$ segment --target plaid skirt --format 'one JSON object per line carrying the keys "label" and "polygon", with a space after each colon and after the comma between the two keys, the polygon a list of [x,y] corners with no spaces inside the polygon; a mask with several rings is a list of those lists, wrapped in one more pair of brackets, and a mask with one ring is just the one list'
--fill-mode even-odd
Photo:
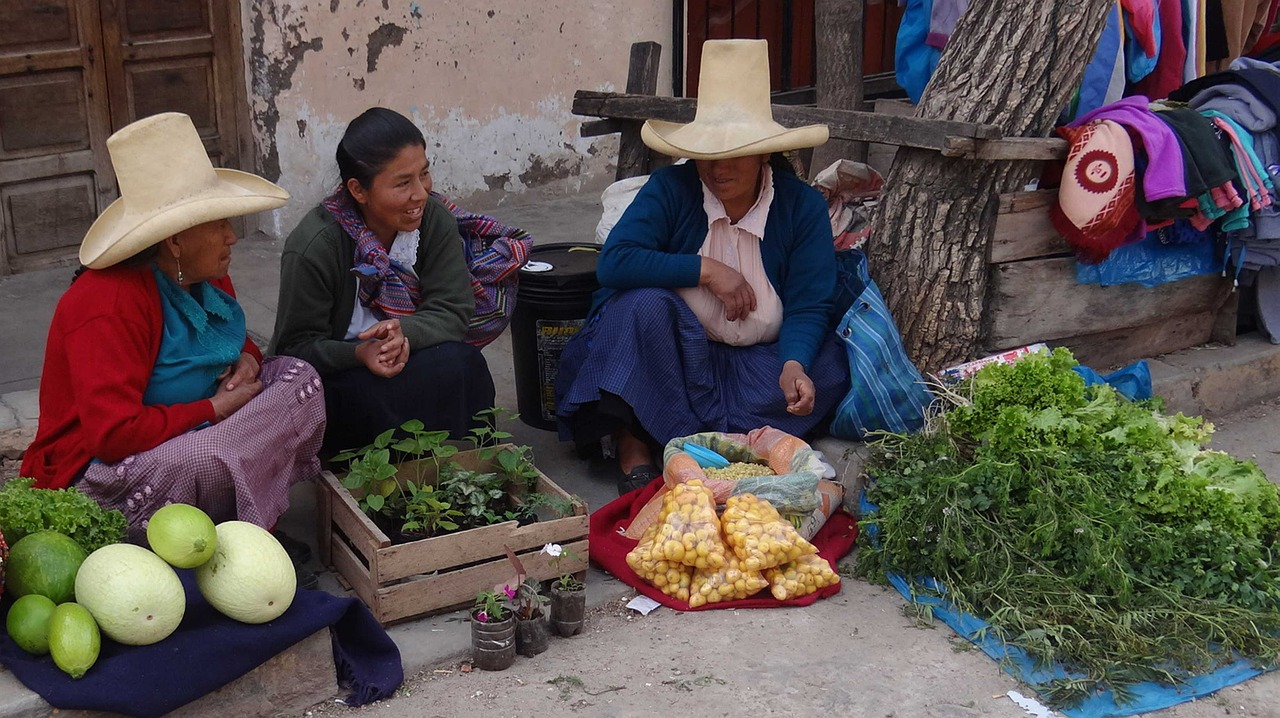
{"label": "plaid skirt", "polygon": [[325,408],[322,382],[312,366],[293,357],[274,357],[264,361],[259,377],[263,384],[262,392],[222,422],[182,434],[148,451],[140,452],[113,464],[91,463],[77,486],[105,508],[121,510],[129,522],[129,541],[144,543],[147,521],[156,510],[170,503],[186,503],[200,507],[217,523],[228,520],[242,520],[270,529],[287,508],[290,485],[316,477],[321,467],[317,455],[324,435]]}
{"label": "plaid skirt", "polygon": [[561,352],[555,384],[557,415],[562,440],[575,440],[580,446],[598,439],[601,434],[577,416],[580,411],[593,412],[615,396],[625,402],[642,430],[658,443],[704,431],[743,432],[767,425],[801,437],[820,427],[849,389],[849,370],[845,352],[834,333],[829,334],[807,372],[815,385],[815,407],[807,417],[787,413],[786,402],[778,383],[782,368],[776,343],[738,347],[710,341],[695,315],[685,302],[672,290],[645,288],[620,292],[603,305]]}

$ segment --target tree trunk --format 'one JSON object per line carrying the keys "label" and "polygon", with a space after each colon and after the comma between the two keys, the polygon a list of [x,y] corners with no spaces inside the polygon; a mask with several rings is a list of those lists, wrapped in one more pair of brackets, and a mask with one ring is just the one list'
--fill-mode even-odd
{"label": "tree trunk", "polygon": [[[1033,174],[1038,163],[945,158],[936,152],[900,147],[884,187],[881,204],[871,235],[877,246],[871,251],[879,285],[900,328],[907,351],[921,369],[932,371],[972,357],[979,348],[988,282],[987,255],[1001,193],[1021,188]],[[1050,2],[991,0],[972,4],[957,25],[916,110],[917,117],[991,124],[1000,127],[1006,136],[1045,137],[1070,98],[1093,52],[1113,0],[1054,0]]]}
{"label": "tree trunk", "polygon": [[[815,5],[816,47],[818,59],[816,78],[816,99],[818,107],[848,110],[861,110],[863,96],[864,7],[866,0],[817,0]],[[809,174],[810,178],[836,160],[845,159],[865,161],[867,147],[865,143],[833,139],[815,149]]]}

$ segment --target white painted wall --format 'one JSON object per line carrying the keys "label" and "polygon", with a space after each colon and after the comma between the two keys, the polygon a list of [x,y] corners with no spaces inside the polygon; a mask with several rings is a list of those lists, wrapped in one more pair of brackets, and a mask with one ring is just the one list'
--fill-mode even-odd
{"label": "white painted wall", "polygon": [[473,210],[560,194],[600,190],[612,179],[617,149],[616,136],[582,139],[578,131],[583,119],[571,115],[572,94],[579,89],[624,90],[631,42],[653,40],[664,45],[658,94],[670,94],[671,3],[667,0],[452,0],[298,0],[287,2],[251,0],[243,3],[248,94],[260,170],[292,193],[290,205],[264,218],[263,229],[280,238],[338,182],[334,151],[348,121],[372,105],[386,106],[412,118],[426,134],[436,189]]}

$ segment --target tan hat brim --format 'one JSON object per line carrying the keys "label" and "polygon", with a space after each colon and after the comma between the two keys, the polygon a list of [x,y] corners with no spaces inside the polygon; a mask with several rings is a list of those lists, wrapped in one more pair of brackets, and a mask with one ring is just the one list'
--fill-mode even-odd
{"label": "tan hat brim", "polygon": [[280,207],[287,203],[289,196],[287,191],[275,184],[254,174],[231,169],[215,168],[219,183],[205,191],[145,215],[128,215],[123,199],[118,199],[106,208],[93,223],[82,242],[79,253],[80,263],[92,269],[103,269],[124,260],[173,235],[202,223],[235,217]]}
{"label": "tan hat brim", "polygon": [[813,125],[788,129],[774,123],[769,126],[758,123],[745,127],[707,124],[700,126],[697,121],[682,124],[648,119],[642,127],[641,138],[650,149],[669,156],[704,160],[725,159],[812,147],[825,143],[829,137],[829,129],[824,125]]}

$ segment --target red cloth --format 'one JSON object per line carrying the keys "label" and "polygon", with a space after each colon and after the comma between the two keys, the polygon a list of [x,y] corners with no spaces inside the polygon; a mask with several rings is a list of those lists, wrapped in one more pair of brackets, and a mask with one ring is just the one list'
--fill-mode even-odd
{"label": "red cloth", "polygon": [[[663,485],[663,480],[659,477],[644,488],[628,493],[594,512],[589,519],[590,559],[600,567],[645,595],[666,606],[681,611],[736,608],[772,608],[784,606],[805,606],[840,592],[840,583],[799,598],[783,601],[773,598],[766,589],[753,598],[708,604],[695,608],[664,594],[638,577],[626,562],[626,556],[639,542],[619,533],[619,528],[627,527],[635,516]],[[837,510],[810,541],[819,549],[819,554],[831,564],[834,571],[836,562],[853,548],[857,534],[857,523],[853,516],[842,510]]]}
{"label": "red cloth", "polygon": [[[184,404],[144,406],[142,400],[159,352],[163,328],[161,303],[154,275],[148,266],[88,270],[75,280],[56,306],[47,341],[40,390],[40,412],[37,434],[24,457],[20,475],[34,478],[37,488],[65,488],[94,457],[111,464],[137,452],[149,450],[201,424],[216,420],[213,405],[208,399]],[[229,277],[210,283],[235,297]],[[261,361],[261,352],[247,336],[243,349]]]}
{"label": "red cloth", "polygon": [[1161,27],[1161,41],[1158,61],[1151,73],[1133,85],[1134,94],[1144,95],[1153,100],[1165,98],[1172,91],[1182,86],[1187,50],[1182,35],[1182,0],[1158,0],[1159,19]]}

